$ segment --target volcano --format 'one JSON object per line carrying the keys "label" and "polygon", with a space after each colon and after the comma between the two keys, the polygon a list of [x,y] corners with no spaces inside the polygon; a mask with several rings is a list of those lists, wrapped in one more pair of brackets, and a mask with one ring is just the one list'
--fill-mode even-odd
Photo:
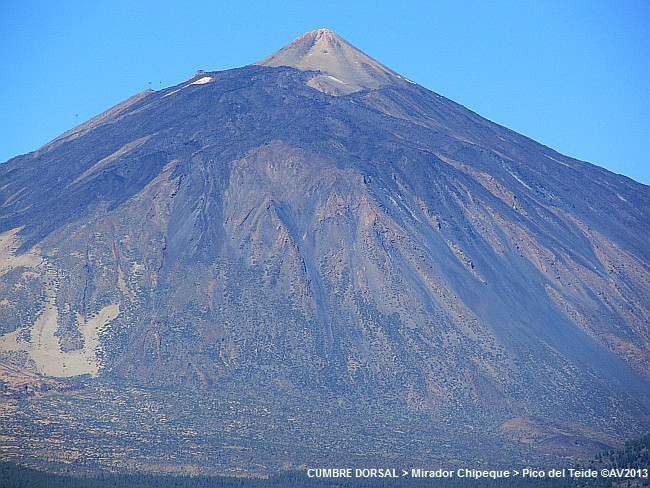
{"label": "volcano", "polygon": [[32,152],[0,164],[0,352],[2,457],[34,464],[67,462],[74,445],[74,468],[217,473],[264,473],[337,461],[375,463],[439,462],[452,459],[489,465],[533,461],[555,467],[616,444],[650,428],[649,227],[650,189],[630,179],[566,156],[488,120],[392,71],[329,30],[308,32],[256,64],[220,72],[201,71],[178,86],[138,94]]}

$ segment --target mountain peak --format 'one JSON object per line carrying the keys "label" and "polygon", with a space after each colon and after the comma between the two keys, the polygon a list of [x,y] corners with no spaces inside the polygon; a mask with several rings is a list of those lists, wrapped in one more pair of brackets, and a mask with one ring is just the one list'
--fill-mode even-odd
{"label": "mountain peak", "polygon": [[319,72],[307,83],[314,88],[333,95],[343,95],[366,89],[375,89],[385,85],[396,83],[404,78],[364,53],[335,33],[325,28],[321,28],[302,35],[286,46],[254,64],[271,67],[288,66],[304,71],[314,71]]}

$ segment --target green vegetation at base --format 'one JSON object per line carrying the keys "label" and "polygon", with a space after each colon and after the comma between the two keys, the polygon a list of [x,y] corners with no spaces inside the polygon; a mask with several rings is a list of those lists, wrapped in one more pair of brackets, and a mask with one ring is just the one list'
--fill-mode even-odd
{"label": "green vegetation at base", "polygon": [[650,434],[647,434],[640,438],[628,441],[622,449],[608,452],[597,456],[594,464],[595,468],[601,466],[606,467],[627,468],[650,467]]}
{"label": "green vegetation at base", "polygon": [[[176,476],[138,473],[130,474],[105,473],[90,477],[84,477],[50,473],[8,462],[0,462],[0,488],[160,488],[269,488],[277,487],[306,488],[359,488],[420,487],[433,486],[443,488],[471,487],[476,488],[516,488],[520,487],[533,488],[541,487],[546,488],[605,488],[650,486],[650,479],[599,478],[591,479],[548,479],[513,478],[492,480],[488,479],[477,480],[464,478],[440,479],[420,479],[410,478],[388,479],[329,479],[307,478],[305,471],[293,471],[280,473],[266,478],[243,478],[220,476]],[[650,467],[650,433],[640,438],[627,442],[623,448],[598,455],[593,461],[577,468],[602,470],[603,469],[645,469]]]}
{"label": "green vegetation at base", "polygon": [[394,480],[384,479],[323,479],[307,478],[303,471],[286,472],[266,478],[244,478],[209,476],[190,477],[186,476],[168,476],[148,474],[104,474],[94,477],[81,477],[49,473],[11,463],[0,463],[0,488],[180,488],[329,488],[363,488],[418,487],[433,486],[447,488],[465,487],[470,486],[475,488],[528,487],[560,488],[567,485],[560,480],[485,480],[469,481],[462,479],[440,480],[403,478]]}

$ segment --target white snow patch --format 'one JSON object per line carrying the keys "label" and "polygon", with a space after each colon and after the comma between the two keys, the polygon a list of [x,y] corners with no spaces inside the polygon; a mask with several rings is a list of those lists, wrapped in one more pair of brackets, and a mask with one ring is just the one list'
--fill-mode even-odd
{"label": "white snow patch", "polygon": [[207,77],[203,77],[191,83],[191,85],[200,85],[210,83],[208,82],[212,81],[212,77],[206,76]]}
{"label": "white snow patch", "polygon": [[201,85],[209,83],[213,81],[213,77],[206,76],[185,85],[184,86],[164,95],[163,98],[169,96],[178,92],[182,89],[186,88],[192,85]]}
{"label": "white snow patch", "polygon": [[165,94],[162,98],[164,98],[176,93],[180,91],[182,89],[180,88],[178,89],[177,89],[169,93]]}
{"label": "white snow patch", "polygon": [[343,84],[347,85],[348,84],[344,82],[333,76],[329,75],[327,77],[342,84]]}
{"label": "white snow patch", "polygon": [[516,174],[512,171],[508,171],[508,173],[522,185],[526,188],[530,190],[532,190],[532,188],[527,184]]}

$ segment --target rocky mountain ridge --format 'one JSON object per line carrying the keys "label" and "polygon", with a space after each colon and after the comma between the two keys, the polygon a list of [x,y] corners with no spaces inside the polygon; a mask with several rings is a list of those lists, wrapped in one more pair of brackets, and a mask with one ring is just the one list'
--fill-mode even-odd
{"label": "rocky mountain ridge", "polygon": [[326,29],[308,33],[255,65],[219,72],[200,72],[185,83],[162,90],[143,92],[33,152],[0,165],[0,359],[6,368],[60,378],[84,376],[166,391],[187,389],[203,395],[241,389],[253,398],[309,409],[317,402],[330,412],[358,404],[361,416],[382,404],[387,420],[415,415],[451,437],[471,427],[479,438],[506,435],[511,450],[528,449],[527,437],[511,425],[524,425],[549,453],[567,452],[566,437],[596,448],[648,428],[650,366],[648,213],[650,193],[645,185],[562,155],[399,76]]}

